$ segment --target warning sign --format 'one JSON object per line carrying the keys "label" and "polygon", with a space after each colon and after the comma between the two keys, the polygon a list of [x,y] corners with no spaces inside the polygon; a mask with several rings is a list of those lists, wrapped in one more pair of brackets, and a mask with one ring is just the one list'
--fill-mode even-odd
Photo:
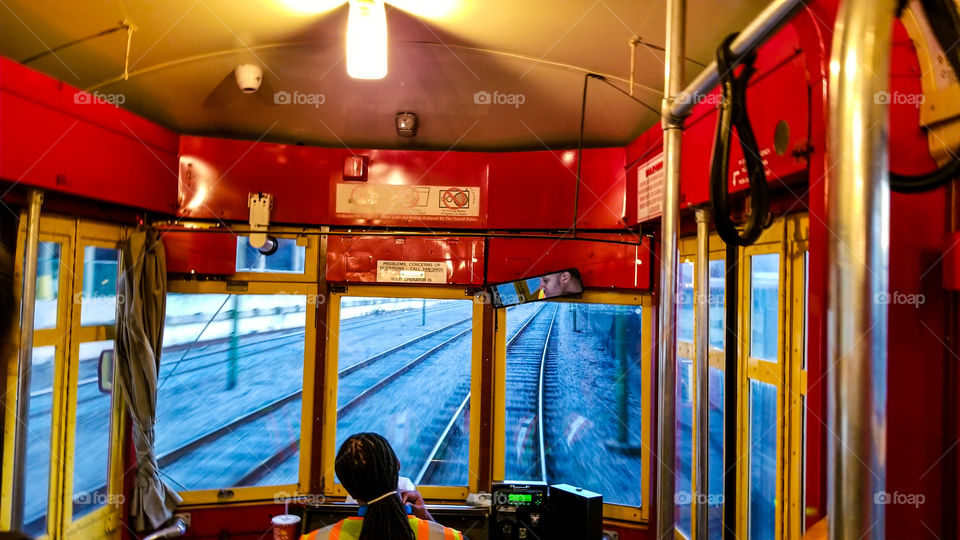
{"label": "warning sign", "polygon": [[638,169],[637,194],[637,222],[640,223],[662,216],[663,186],[665,175],[663,153],[640,165]]}
{"label": "warning sign", "polygon": [[394,283],[447,283],[447,264],[440,261],[386,261],[380,260],[377,264],[377,282]]}
{"label": "warning sign", "polygon": [[402,216],[475,217],[479,216],[480,187],[432,186],[411,186],[380,184],[365,184],[361,185],[342,183],[337,185],[336,202],[336,213],[341,216],[358,216],[375,215],[379,217]]}

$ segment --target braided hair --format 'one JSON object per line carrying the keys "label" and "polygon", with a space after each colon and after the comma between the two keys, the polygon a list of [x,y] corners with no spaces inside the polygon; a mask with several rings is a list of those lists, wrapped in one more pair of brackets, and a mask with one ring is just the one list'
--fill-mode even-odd
{"label": "braided hair", "polygon": [[[387,440],[377,433],[359,433],[351,436],[341,445],[335,460],[335,471],[345,489],[356,499],[363,502],[372,501],[385,494],[397,490],[399,467],[399,461]],[[416,540],[400,498],[395,496],[388,496],[368,505],[358,540]]]}

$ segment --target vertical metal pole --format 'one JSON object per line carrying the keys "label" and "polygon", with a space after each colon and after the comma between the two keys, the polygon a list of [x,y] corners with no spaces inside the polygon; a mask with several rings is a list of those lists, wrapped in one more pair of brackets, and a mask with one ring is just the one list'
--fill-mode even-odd
{"label": "vertical metal pole", "polygon": [[657,494],[657,539],[673,540],[675,521],[674,495],[676,439],[675,435],[676,401],[676,295],[678,259],[679,193],[682,121],[669,114],[675,97],[683,88],[683,69],[685,21],[685,0],[668,0],[666,30],[665,96],[662,107],[663,114],[665,170],[662,220],[661,225],[661,251],[658,373]]}
{"label": "vertical metal pole", "polygon": [[239,327],[240,309],[239,294],[234,294],[232,300],[233,300],[230,318],[231,324],[231,333],[229,339],[229,345],[227,363],[227,369],[226,390],[230,390],[237,387],[239,366],[239,346],[240,348]]}
{"label": "vertical metal pole", "polygon": [[882,539],[885,535],[885,465],[887,362],[887,305],[879,300],[888,294],[889,226],[889,192],[887,139],[889,111],[880,93],[887,90],[894,0],[844,0],[836,23],[831,63],[828,162],[835,164],[828,179],[827,208],[829,285],[827,344],[829,431],[835,435],[828,439],[828,512],[831,539]]}
{"label": "vertical metal pole", "polygon": [[36,190],[29,192],[26,243],[24,253],[22,291],[21,300],[16,412],[17,418],[15,425],[12,490],[11,528],[22,531],[23,526],[25,495],[25,482],[29,411],[36,290],[39,241],[40,212],[43,199],[43,192]]}
{"label": "vertical metal pole", "polygon": [[695,213],[697,226],[697,266],[696,325],[696,376],[697,386],[696,431],[696,443],[697,453],[695,474],[696,494],[694,505],[696,529],[694,540],[708,540],[708,501],[709,491],[708,478],[710,430],[709,429],[709,325],[710,288],[709,283],[709,226],[710,212],[706,209],[697,209]]}

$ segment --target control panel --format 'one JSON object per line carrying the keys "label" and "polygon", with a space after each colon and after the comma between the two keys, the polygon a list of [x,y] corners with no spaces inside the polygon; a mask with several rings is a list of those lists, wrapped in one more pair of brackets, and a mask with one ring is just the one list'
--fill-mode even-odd
{"label": "control panel", "polygon": [[490,538],[496,540],[520,540],[544,538],[545,530],[545,518],[547,511],[547,485],[538,483],[526,484],[499,483],[493,485],[493,497],[491,509],[491,515]]}

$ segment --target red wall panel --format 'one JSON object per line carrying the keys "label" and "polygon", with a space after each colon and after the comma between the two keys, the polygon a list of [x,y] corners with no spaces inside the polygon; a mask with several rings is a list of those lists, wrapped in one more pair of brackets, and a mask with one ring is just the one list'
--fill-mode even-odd
{"label": "red wall panel", "polygon": [[[760,154],[766,165],[768,182],[775,190],[805,177],[807,163],[803,153],[809,144],[809,80],[803,46],[811,48],[811,55],[820,53],[813,45],[801,45],[798,32],[788,25],[758,51],[754,74],[747,92],[747,109]],[[685,132],[683,141],[681,207],[699,205],[709,201],[709,176],[717,116],[717,111],[713,110],[706,115],[694,119]],[[731,144],[729,179],[731,191],[746,189],[746,172],[738,137],[734,136]],[[780,121],[785,121],[789,129],[789,140],[782,155],[775,152],[774,135]],[[801,157],[794,156],[794,152],[800,153]],[[709,100],[699,108],[707,106]]]}
{"label": "red wall panel", "polygon": [[[413,151],[393,150],[327,149],[331,165],[328,174],[330,204],[329,213],[329,223],[336,225],[387,226],[442,228],[485,228],[487,223],[488,199],[489,154],[470,152]],[[475,216],[452,216],[436,215],[440,207],[433,200],[423,215],[403,215],[385,216],[337,212],[337,183],[350,184],[355,189],[366,190],[363,182],[342,182],[343,159],[354,153],[369,156],[369,177],[366,183],[372,185],[407,186],[414,190],[440,186],[479,189],[479,207],[472,212]],[[405,212],[403,203],[392,206],[399,212]]]}
{"label": "red wall panel", "polygon": [[236,271],[236,236],[228,233],[208,233],[196,231],[161,231],[161,238],[164,245],[167,273],[173,274],[230,275]]}
{"label": "red wall panel", "polygon": [[366,236],[330,236],[328,243],[326,275],[327,282],[376,282],[378,260],[447,262],[447,283],[461,285],[482,285],[483,279],[484,242],[482,238],[433,237],[408,236],[404,237]]}
{"label": "red wall panel", "polygon": [[180,142],[179,185],[179,217],[247,222],[249,218],[247,203],[249,193],[265,192],[273,194],[273,208],[270,222],[316,224],[327,222],[327,209],[329,150],[323,148],[190,136],[182,136]]}
{"label": "red wall panel", "polygon": [[[488,283],[505,282],[534,276],[572,267],[580,271],[584,287],[649,290],[651,284],[651,272],[652,258],[650,254],[649,240],[645,238],[641,245],[605,243],[577,240],[521,239],[491,238],[489,246],[489,258],[487,274]],[[629,236],[621,239],[628,242]]]}
{"label": "red wall panel", "polygon": [[176,209],[176,169],[177,135],[113,105],[95,100],[73,88],[4,58],[0,58],[0,179],[133,207],[169,213]]}
{"label": "red wall panel", "polygon": [[[566,229],[572,227],[577,185],[577,152],[573,150],[495,153],[487,154],[490,163],[489,218],[487,225],[489,229]],[[578,221],[577,226],[581,228],[610,229],[623,228],[624,178],[625,151],[621,148],[584,149],[577,209]]]}
{"label": "red wall panel", "polygon": [[[444,229],[566,229],[572,225],[577,173],[577,151],[484,153],[323,148],[184,136],[180,145],[179,216],[240,222],[248,219],[247,194],[263,191],[274,195],[273,222],[371,227],[402,227]],[[623,227],[625,149],[621,148],[584,150],[579,197],[578,228],[615,229]],[[419,207],[416,193],[440,187],[478,190],[477,206],[462,215],[440,215],[434,199],[418,216],[406,208]],[[343,181],[343,160],[354,153],[369,157],[369,174],[365,182]],[[366,199],[371,209],[390,200],[389,212],[367,211],[352,202]],[[413,194],[409,207],[404,203]]]}

